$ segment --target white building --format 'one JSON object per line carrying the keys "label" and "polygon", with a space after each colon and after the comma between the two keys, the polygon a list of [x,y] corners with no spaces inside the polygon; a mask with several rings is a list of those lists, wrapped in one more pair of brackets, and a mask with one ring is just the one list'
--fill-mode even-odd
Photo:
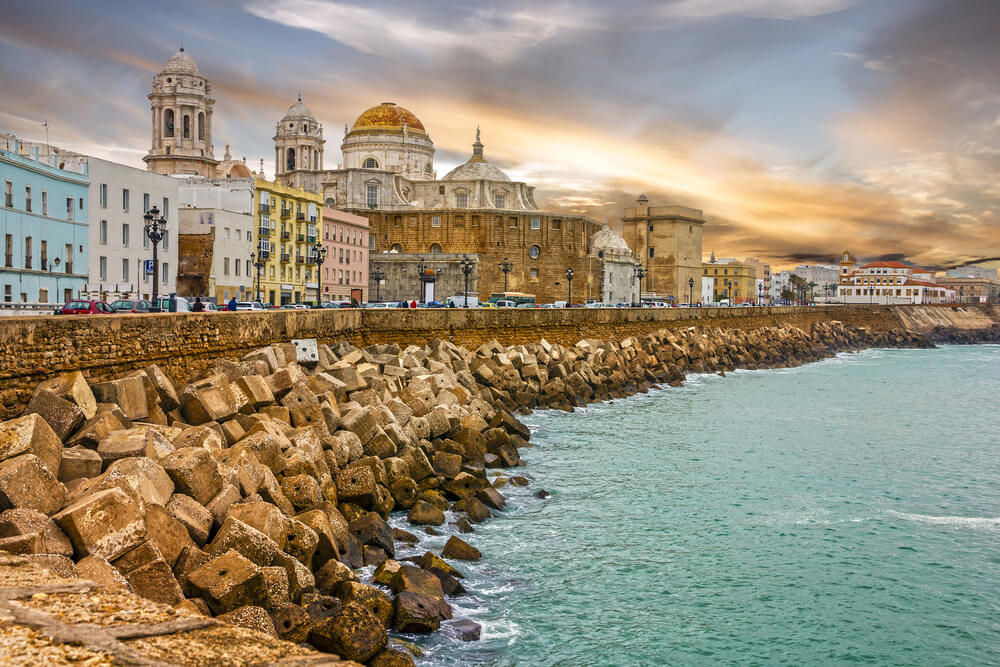
{"label": "white building", "polygon": [[590,257],[598,262],[600,269],[600,301],[607,304],[628,303],[639,303],[639,283],[635,272],[639,264],[624,239],[605,224],[601,230],[592,235]]}
{"label": "white building", "polygon": [[701,281],[701,292],[700,303],[704,305],[713,303],[714,291],[714,277],[702,276]]}
{"label": "white building", "polygon": [[59,150],[59,160],[68,166],[87,164],[91,180],[88,195],[89,232],[88,281],[81,293],[83,297],[113,301],[122,298],[151,298],[153,284],[151,268],[153,253],[152,245],[144,230],[146,211],[155,206],[167,222],[165,234],[157,249],[159,272],[158,295],[165,296],[175,292],[178,261],[177,236],[179,190],[177,181],[170,177],[92,157]]}
{"label": "white building", "polygon": [[936,283],[935,272],[931,270],[908,266],[899,262],[890,261],[874,262],[855,268],[853,256],[845,250],[841,261],[840,282],[837,288],[837,296],[843,303],[852,304],[872,303],[877,304],[920,304],[951,303],[955,302],[955,290]]}
{"label": "white building", "polygon": [[181,271],[181,292],[186,296],[205,296],[223,305],[235,296],[240,301],[255,298],[254,269],[250,256],[255,250],[253,239],[253,180],[249,178],[203,178],[194,177],[181,180],[179,217],[180,231],[185,249]]}

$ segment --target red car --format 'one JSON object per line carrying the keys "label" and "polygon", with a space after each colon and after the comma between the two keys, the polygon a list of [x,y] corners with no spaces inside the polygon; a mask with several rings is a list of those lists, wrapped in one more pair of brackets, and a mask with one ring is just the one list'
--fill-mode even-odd
{"label": "red car", "polygon": [[104,301],[96,301],[74,300],[66,303],[62,308],[55,311],[55,314],[74,315],[101,314],[114,314],[115,310]]}

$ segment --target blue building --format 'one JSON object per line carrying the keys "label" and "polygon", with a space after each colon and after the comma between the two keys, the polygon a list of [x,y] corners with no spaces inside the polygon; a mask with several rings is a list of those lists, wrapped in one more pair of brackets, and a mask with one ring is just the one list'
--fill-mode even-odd
{"label": "blue building", "polygon": [[38,146],[28,147],[12,137],[0,137],[0,184],[4,188],[0,200],[0,241],[4,254],[0,262],[0,300],[4,303],[42,303],[61,304],[77,296],[88,279],[88,177],[85,164],[79,174],[56,165],[56,155],[40,156]]}

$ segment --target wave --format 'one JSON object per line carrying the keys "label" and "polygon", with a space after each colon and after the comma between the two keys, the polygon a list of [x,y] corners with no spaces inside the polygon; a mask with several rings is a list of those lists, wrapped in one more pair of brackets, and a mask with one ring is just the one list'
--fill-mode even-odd
{"label": "wave", "polygon": [[889,511],[888,513],[905,520],[935,525],[983,530],[995,530],[1000,529],[1000,517],[973,517],[951,516],[936,516]]}

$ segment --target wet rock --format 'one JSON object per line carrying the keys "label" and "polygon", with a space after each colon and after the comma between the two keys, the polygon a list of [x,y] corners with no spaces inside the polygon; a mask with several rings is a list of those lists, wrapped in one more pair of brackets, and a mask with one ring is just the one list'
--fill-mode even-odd
{"label": "wet rock", "polygon": [[475,523],[479,523],[492,517],[492,512],[480,501],[473,497],[468,497],[455,503],[452,507],[453,511],[465,512],[470,520]]}
{"label": "wet rock", "polygon": [[475,531],[471,523],[467,517],[461,517],[455,521],[449,524],[455,526],[458,531],[462,533],[470,533]]}
{"label": "wet rock", "polygon": [[266,592],[261,568],[233,550],[229,550],[192,572],[188,577],[188,582],[200,597],[204,599],[215,614],[220,614],[247,605],[259,605],[266,600]]}
{"label": "wet rock", "polygon": [[368,512],[349,524],[349,529],[352,535],[358,540],[361,545],[371,545],[379,547],[390,557],[394,556],[395,552],[391,529],[381,517],[373,512]]}
{"label": "wet rock", "polygon": [[357,581],[357,577],[349,567],[343,563],[336,560],[329,560],[315,573],[315,584],[319,592],[326,595],[333,595],[337,593],[341,584],[345,582]]}
{"label": "wet rock", "polygon": [[469,619],[458,619],[448,624],[448,628],[462,641],[479,641],[481,634],[481,625]]}
{"label": "wet rock", "polygon": [[298,605],[287,603],[280,603],[272,606],[270,613],[272,622],[277,635],[281,639],[295,643],[301,643],[306,642],[315,623],[303,608]]}
{"label": "wet rock", "polygon": [[274,637],[278,636],[271,618],[266,609],[259,606],[244,606],[218,616],[218,619],[231,625],[257,631]]}
{"label": "wet rock", "polygon": [[432,597],[423,594],[404,591],[397,594],[395,602],[395,612],[393,627],[397,632],[406,633],[426,633],[439,630],[441,619],[438,601]]}
{"label": "wet rock", "polygon": [[337,654],[346,659],[365,662],[382,650],[387,645],[387,638],[384,627],[374,615],[365,607],[357,603],[350,603],[345,605],[339,614],[313,627],[309,634],[309,643],[323,651]]}
{"label": "wet rock", "polygon": [[482,556],[481,552],[464,541],[457,537],[453,536],[449,538],[442,551],[442,557],[466,561],[479,560]]}
{"label": "wet rock", "polygon": [[420,525],[430,525],[439,526],[445,524],[445,516],[443,511],[437,507],[423,500],[419,500],[413,506],[407,515],[407,519],[410,523]]}
{"label": "wet rock", "polygon": [[387,627],[391,624],[393,615],[393,601],[389,596],[377,588],[356,582],[345,582],[340,586],[339,595],[345,605],[353,602],[363,605],[377,618],[382,625]]}
{"label": "wet rock", "polygon": [[533,495],[537,498],[542,499],[546,499],[552,496],[551,494],[543,489],[541,489],[536,491]]}
{"label": "wet rock", "polygon": [[368,661],[367,665],[370,667],[413,667],[415,664],[413,658],[405,651],[395,648],[389,647],[381,651]]}
{"label": "wet rock", "polygon": [[490,508],[500,511],[504,510],[506,503],[505,497],[498,491],[494,488],[486,488],[484,489],[480,489],[476,494],[477,499]]}

